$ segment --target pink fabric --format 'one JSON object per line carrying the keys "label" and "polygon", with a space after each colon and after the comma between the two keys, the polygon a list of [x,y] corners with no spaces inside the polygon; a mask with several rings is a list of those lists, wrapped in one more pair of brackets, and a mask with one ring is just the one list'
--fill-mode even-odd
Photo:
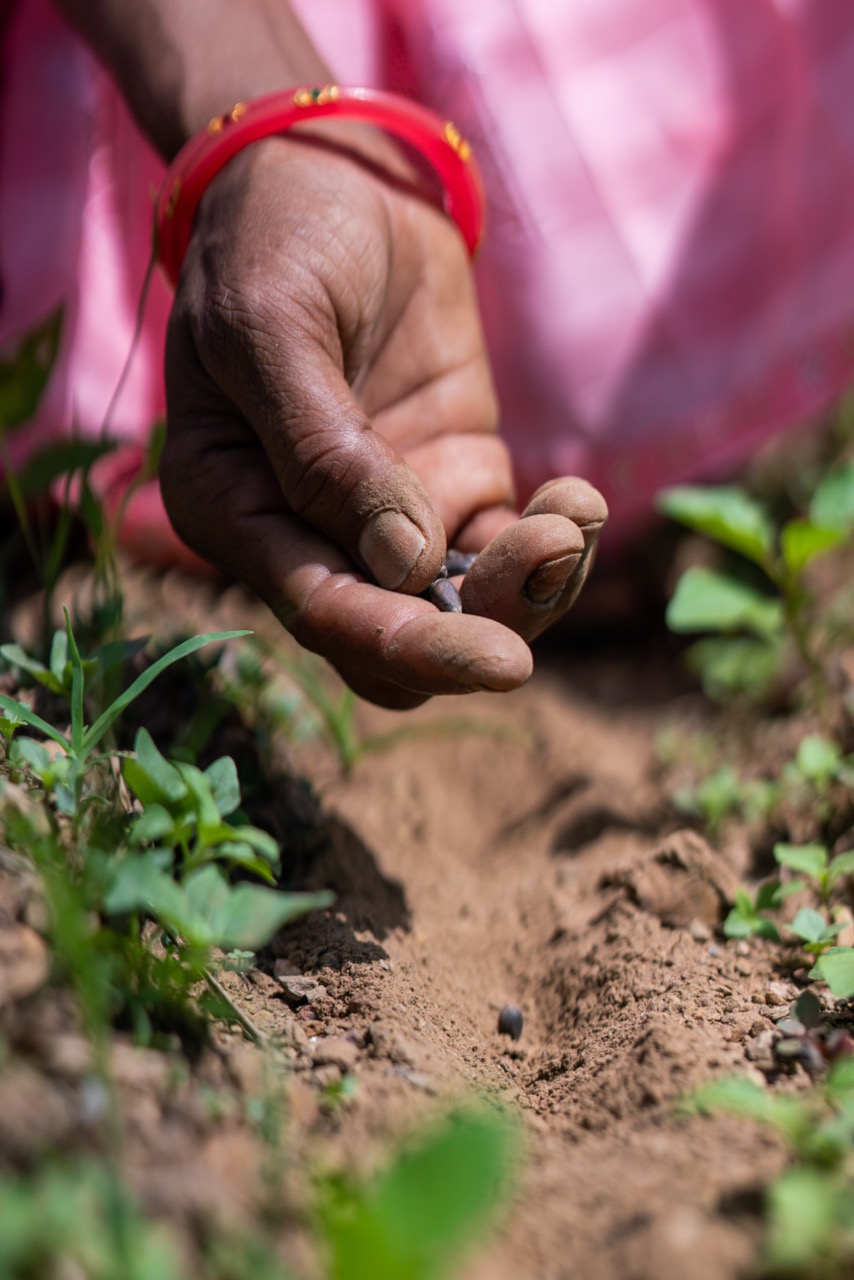
{"label": "pink fabric", "polygon": [[[418,0],[299,0],[304,20],[342,81],[374,83],[411,92],[453,119],[474,144],[486,176],[490,218],[477,276],[504,419],[523,495],[554,473],[583,473],[603,488],[612,505],[615,534],[625,536],[649,513],[652,495],[664,484],[717,471],[744,458],[760,441],[821,411],[853,379],[854,353],[854,13],[849,0]],[[67,318],[62,358],[27,444],[57,430],[99,430],[130,342],[135,304],[149,251],[151,189],[160,168],[136,133],[114,89],[44,0],[19,0],[6,43],[7,77],[0,143],[0,270],[7,294],[0,314],[0,345],[64,298]],[[134,440],[162,410],[160,363],[168,296],[159,280],[132,371],[111,416],[111,431]]]}

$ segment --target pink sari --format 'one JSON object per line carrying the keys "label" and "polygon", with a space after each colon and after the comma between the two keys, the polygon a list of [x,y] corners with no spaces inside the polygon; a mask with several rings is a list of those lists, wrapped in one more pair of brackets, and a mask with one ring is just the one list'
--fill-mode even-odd
{"label": "pink sari", "polygon": [[[650,515],[652,495],[665,484],[731,469],[765,439],[818,415],[852,380],[854,365],[854,9],[844,0],[479,0],[301,0],[304,21],[343,82],[380,84],[414,94],[452,119],[475,146],[488,186],[489,228],[477,272],[486,330],[521,497],[553,474],[582,473],[604,490],[612,508],[612,541],[627,537]],[[12,438],[15,456],[60,433],[99,431],[130,347],[135,310],[151,244],[151,191],[161,172],[107,77],[44,0],[16,0],[4,41],[5,81],[0,142],[0,349],[62,302],[66,316],[61,355],[35,422]],[[134,470],[151,423],[163,413],[161,363],[168,294],[158,277],[149,301],[141,340],[110,415],[110,431],[128,444],[107,463],[108,487]],[[164,559],[176,550],[154,487],[136,498],[126,532],[143,553]]]}

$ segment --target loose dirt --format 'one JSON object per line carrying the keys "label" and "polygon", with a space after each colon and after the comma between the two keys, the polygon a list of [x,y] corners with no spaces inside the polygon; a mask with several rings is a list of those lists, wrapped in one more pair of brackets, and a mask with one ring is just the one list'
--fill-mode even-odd
{"label": "loose dirt", "polygon": [[[412,730],[386,750],[367,752],[346,775],[322,743],[278,744],[251,816],[283,839],[288,884],[335,889],[336,906],[282,932],[248,975],[224,978],[231,995],[262,1032],[285,1043],[293,1065],[288,1081],[287,1170],[298,1203],[301,1160],[369,1169],[395,1139],[472,1091],[497,1096],[521,1115],[524,1138],[518,1192],[491,1242],[462,1269],[466,1280],[677,1280],[735,1280],[750,1273],[762,1238],[757,1191],[782,1164],[783,1152],[770,1137],[742,1121],[681,1116],[676,1104],[691,1088],[714,1076],[745,1071],[762,1081],[752,1048],[796,990],[773,966],[764,944],[726,942],[718,931],[736,882],[752,868],[747,832],[730,828],[724,851],[713,849],[674,812],[659,760],[658,735],[675,724],[703,727],[703,705],[685,685],[671,640],[658,632],[598,648],[561,640],[539,650],[536,676],[516,694],[437,701],[402,718],[363,705],[357,715],[362,735]],[[167,1061],[117,1036],[114,1057],[128,1121],[128,1168],[135,1187],[150,1208],[197,1228],[207,1214],[245,1222],[262,1194],[266,1166],[239,1102],[263,1083],[262,1057],[235,1032],[219,1031],[193,1071],[177,1081]],[[87,1055],[64,998],[42,991],[46,963],[18,870],[7,866],[0,879],[0,1030],[13,1049],[0,1073],[0,1167],[26,1165],[43,1146],[94,1142],[81,1102]],[[252,626],[278,637],[274,624],[240,594],[183,577],[127,570],[130,633]],[[510,1003],[520,1006],[525,1023],[518,1041],[497,1032],[499,1011]],[[326,1105],[330,1087],[345,1074],[358,1083],[354,1098],[335,1109]],[[289,975],[319,983],[302,1002],[282,986]],[[180,702],[164,693],[155,710],[167,725]],[[285,1241],[289,1257],[304,1260],[304,1245],[297,1229]],[[32,612],[20,609],[13,626],[24,641]],[[215,1116],[202,1102],[213,1088],[222,1101]]]}

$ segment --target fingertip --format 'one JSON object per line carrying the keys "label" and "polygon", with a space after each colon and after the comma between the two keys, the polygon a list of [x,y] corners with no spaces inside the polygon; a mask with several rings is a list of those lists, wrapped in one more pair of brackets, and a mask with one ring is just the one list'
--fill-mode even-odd
{"label": "fingertip", "polygon": [[434,616],[418,618],[400,628],[386,648],[385,656],[400,674],[401,682],[413,689],[433,693],[462,693],[478,691],[506,692],[524,685],[533,672],[533,655],[522,637],[493,619],[438,612]]}
{"label": "fingertip", "polygon": [[535,515],[552,514],[562,516],[576,524],[585,536],[585,544],[597,536],[608,517],[608,508],[604,498],[598,490],[587,481],[579,477],[560,477],[547,482],[536,491],[522,513],[523,520]]}
{"label": "fingertip", "polygon": [[544,513],[529,516],[504,529],[478,557],[463,581],[461,595],[465,613],[491,618],[529,638],[539,633],[548,620],[550,607],[558,600],[580,564],[586,548],[582,532],[573,522],[560,515]]}

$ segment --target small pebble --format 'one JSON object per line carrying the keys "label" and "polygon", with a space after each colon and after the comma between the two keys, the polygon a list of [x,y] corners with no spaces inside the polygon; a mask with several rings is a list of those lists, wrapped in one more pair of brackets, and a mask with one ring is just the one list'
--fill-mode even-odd
{"label": "small pebble", "polygon": [[695,918],[688,926],[691,937],[698,943],[707,942],[711,939],[712,933],[711,929],[704,921]]}
{"label": "small pebble", "polygon": [[314,979],[307,976],[285,974],[277,977],[286,999],[293,1005],[309,1002],[326,994],[326,989]]}
{"label": "small pebble", "polygon": [[503,1007],[499,1013],[498,1022],[498,1033],[511,1037],[514,1040],[518,1040],[521,1036],[523,1028],[523,1014],[519,1007],[511,1004]]}

